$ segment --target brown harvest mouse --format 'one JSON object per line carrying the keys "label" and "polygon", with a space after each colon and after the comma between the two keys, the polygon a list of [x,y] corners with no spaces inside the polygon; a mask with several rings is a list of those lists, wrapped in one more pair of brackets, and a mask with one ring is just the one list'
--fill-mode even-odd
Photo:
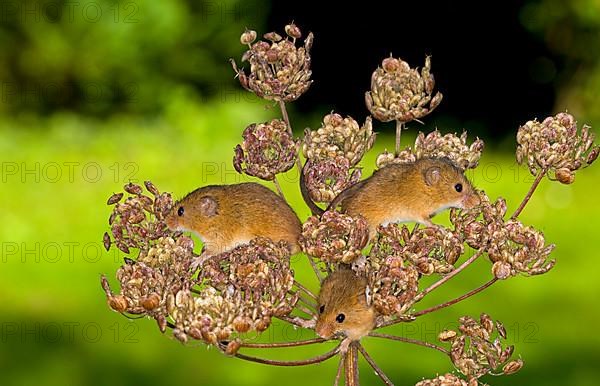
{"label": "brown harvest mouse", "polygon": [[375,327],[375,312],[372,306],[368,305],[366,296],[367,282],[365,278],[356,275],[350,268],[340,268],[332,273],[323,281],[318,300],[319,312],[315,329],[316,333],[323,338],[328,339],[342,335],[353,341],[358,340],[369,333]]}
{"label": "brown harvest mouse", "polygon": [[471,208],[479,203],[478,195],[469,180],[465,177],[464,172],[447,158],[424,158],[412,163],[398,164],[390,164],[374,172],[372,176],[342,191],[329,205],[328,210],[334,209],[340,204],[343,212],[352,216],[361,215],[368,221],[370,238],[375,237],[377,226],[400,222],[415,222],[427,225],[433,225],[430,218],[441,211],[448,208]]}
{"label": "brown harvest mouse", "polygon": [[204,243],[203,256],[209,256],[228,251],[257,237],[266,237],[276,242],[282,240],[288,243],[291,254],[299,251],[298,240],[301,230],[301,224],[296,214],[286,201],[269,189],[257,183],[241,183],[230,185],[214,185],[202,187],[190,193],[184,198],[175,204],[166,218],[167,227],[172,230],[183,230],[195,232]]}

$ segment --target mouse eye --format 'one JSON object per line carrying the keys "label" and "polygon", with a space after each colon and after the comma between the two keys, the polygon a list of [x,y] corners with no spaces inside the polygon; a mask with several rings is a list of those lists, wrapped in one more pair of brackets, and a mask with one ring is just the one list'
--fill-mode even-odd
{"label": "mouse eye", "polygon": [[342,313],[341,313],[337,315],[336,320],[338,323],[342,323],[345,319],[345,315]]}
{"label": "mouse eye", "polygon": [[179,207],[178,212],[177,210],[178,216],[183,216],[184,212],[184,208],[183,207]]}
{"label": "mouse eye", "polygon": [[456,191],[460,193],[463,189],[463,185],[461,183],[457,183],[454,187]]}
{"label": "mouse eye", "polygon": [[324,312],[325,306],[323,305],[321,305],[319,309],[319,312],[322,313]]}

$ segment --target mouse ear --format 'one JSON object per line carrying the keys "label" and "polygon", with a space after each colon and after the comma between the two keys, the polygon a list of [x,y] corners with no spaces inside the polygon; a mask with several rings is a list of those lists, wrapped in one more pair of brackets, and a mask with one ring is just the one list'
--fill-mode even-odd
{"label": "mouse ear", "polygon": [[441,175],[440,169],[437,167],[432,167],[428,168],[423,172],[425,183],[430,186],[437,184],[439,182]]}
{"label": "mouse ear", "polygon": [[218,207],[218,203],[217,202],[214,198],[209,196],[206,196],[201,198],[200,203],[201,214],[207,217],[211,217],[217,214]]}

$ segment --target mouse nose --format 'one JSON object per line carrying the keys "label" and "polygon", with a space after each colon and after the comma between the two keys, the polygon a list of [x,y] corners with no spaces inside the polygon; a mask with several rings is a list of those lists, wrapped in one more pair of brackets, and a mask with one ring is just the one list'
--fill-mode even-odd
{"label": "mouse nose", "polygon": [[330,339],[333,335],[333,329],[329,323],[321,322],[322,321],[317,321],[317,323],[315,327],[315,331],[321,338],[326,339]]}

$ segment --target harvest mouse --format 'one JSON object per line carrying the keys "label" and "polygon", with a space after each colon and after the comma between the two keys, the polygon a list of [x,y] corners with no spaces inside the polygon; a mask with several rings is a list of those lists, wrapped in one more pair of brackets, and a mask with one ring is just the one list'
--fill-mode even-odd
{"label": "harvest mouse", "polygon": [[318,299],[319,313],[316,323],[315,331],[321,337],[327,339],[342,335],[352,341],[358,340],[369,333],[375,327],[375,312],[372,306],[368,305],[366,296],[367,282],[365,278],[357,275],[349,268],[340,268],[331,274],[323,281]]}
{"label": "harvest mouse", "polygon": [[296,214],[285,200],[267,188],[257,183],[242,183],[230,185],[214,185],[202,187],[190,193],[184,198],[175,204],[166,218],[166,223],[170,230],[183,230],[195,232],[200,238],[204,245],[202,256],[206,257],[228,251],[257,237],[266,237],[276,242],[281,240],[286,241],[292,254],[299,251],[298,240],[301,230],[301,224]]}
{"label": "harvest mouse", "polygon": [[352,216],[361,215],[368,221],[370,238],[375,237],[377,226],[398,222],[415,222],[427,225],[433,225],[430,218],[441,211],[448,208],[469,208],[479,204],[479,198],[473,186],[458,167],[447,158],[424,158],[412,163],[396,164],[390,164],[374,172],[372,176],[342,191],[329,205],[328,210],[333,210],[340,204],[343,212]]}

